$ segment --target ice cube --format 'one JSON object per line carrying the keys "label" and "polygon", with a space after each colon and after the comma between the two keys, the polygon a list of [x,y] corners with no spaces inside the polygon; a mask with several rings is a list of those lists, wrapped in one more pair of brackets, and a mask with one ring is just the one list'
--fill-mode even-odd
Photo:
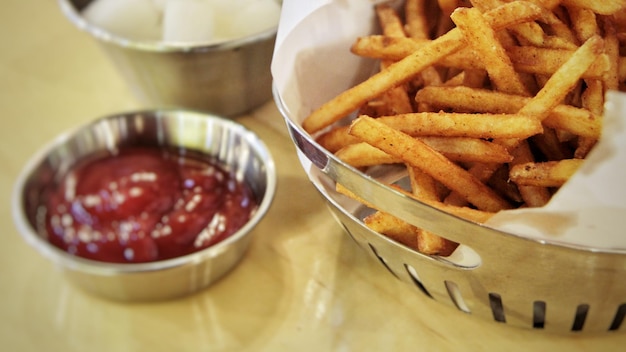
{"label": "ice cube", "polygon": [[242,10],[249,0],[204,0],[209,1],[214,8],[217,13],[221,16],[231,16],[236,12]]}
{"label": "ice cube", "polygon": [[165,3],[169,0],[151,0],[155,6],[159,11],[163,12],[165,5]]}
{"label": "ice cube", "polygon": [[159,12],[151,0],[95,0],[88,5],[82,12],[83,17],[90,23],[106,31],[124,38],[134,40],[158,40],[160,36]]}
{"label": "ice cube", "polygon": [[170,0],[165,3],[163,15],[163,40],[166,42],[206,42],[214,40],[214,23],[215,13],[209,1],[191,0]]}
{"label": "ice cube", "polygon": [[277,1],[273,0],[248,0],[242,9],[234,14],[231,24],[231,35],[234,37],[242,37],[258,33],[278,25],[281,9],[281,8]]}

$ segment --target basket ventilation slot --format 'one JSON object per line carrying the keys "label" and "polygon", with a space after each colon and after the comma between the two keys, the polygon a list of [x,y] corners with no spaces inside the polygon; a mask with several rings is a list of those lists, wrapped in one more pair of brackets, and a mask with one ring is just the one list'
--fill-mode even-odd
{"label": "basket ventilation slot", "polygon": [[613,331],[614,330],[618,330],[622,324],[623,321],[626,316],[626,302],[625,304],[621,304],[618,308],[615,316],[611,325],[610,326],[609,330]]}
{"label": "basket ventilation slot", "polygon": [[535,301],[533,304],[533,328],[539,329],[543,329],[545,325],[546,309],[546,303],[543,301]]}
{"label": "basket ventilation slot", "polygon": [[573,331],[581,331],[583,328],[589,309],[589,305],[587,304],[582,304],[577,307],[577,308],[574,320],[574,322],[571,329]]}
{"label": "basket ventilation slot", "polygon": [[398,278],[398,277],[395,272],[391,269],[387,263],[387,261],[381,256],[380,256],[375,248],[372,244],[369,244],[369,246],[373,253],[378,259],[383,266],[395,277]]}
{"label": "basket ventilation slot", "polygon": [[471,311],[465,302],[457,284],[451,281],[446,280],[444,283],[448,293],[452,301],[456,306],[460,310],[466,313],[471,313]]}
{"label": "basket ventilation slot", "polygon": [[492,311],[493,317],[495,321],[505,323],[506,321],[505,316],[504,309],[500,295],[496,293],[489,293],[489,298],[490,306]]}
{"label": "basket ventilation slot", "polygon": [[423,284],[416,271],[413,267],[407,264],[404,264],[406,270],[413,282],[420,290],[423,293],[430,298],[433,298],[426,288]]}

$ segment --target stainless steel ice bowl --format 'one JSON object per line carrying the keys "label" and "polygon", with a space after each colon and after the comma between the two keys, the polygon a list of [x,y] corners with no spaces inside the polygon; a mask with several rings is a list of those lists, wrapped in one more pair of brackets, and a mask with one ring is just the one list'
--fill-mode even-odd
{"label": "stainless steel ice bowl", "polygon": [[93,0],[58,0],[63,14],[78,28],[86,32],[95,39],[129,84],[135,95],[144,103],[156,108],[183,108],[207,111],[223,116],[233,116],[242,114],[272,99],[270,66],[277,30],[277,26],[260,33],[223,42],[194,44],[133,41],[110,33],[87,22],[79,12]]}
{"label": "stainless steel ice bowl", "polygon": [[[67,278],[76,285],[87,291],[110,299],[122,301],[149,301],[171,299],[201,290],[225,275],[239,263],[248,248],[255,226],[261,221],[271,205],[276,187],[276,173],[273,159],[265,144],[251,131],[231,120],[208,114],[182,110],[159,110],[130,112],[103,117],[60,136],[42,149],[26,163],[15,184],[12,203],[14,221],[25,241],[63,270]],[[250,185],[259,203],[258,209],[247,223],[230,237],[206,249],[187,255],[167,260],[133,264],[116,264],[96,261],[73,256],[51,245],[36,227],[38,207],[42,206],[42,190],[49,184],[53,182],[78,159],[95,152],[138,143],[148,145],[181,147],[211,156],[229,166],[238,179]]]}

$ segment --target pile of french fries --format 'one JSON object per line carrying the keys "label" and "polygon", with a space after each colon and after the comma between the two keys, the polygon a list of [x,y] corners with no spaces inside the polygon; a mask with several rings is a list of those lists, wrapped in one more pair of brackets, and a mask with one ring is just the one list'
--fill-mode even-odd
{"label": "pile of french fries", "polygon": [[[422,202],[468,220],[482,224],[498,211],[522,207],[542,207],[574,173],[600,137],[605,91],[622,89],[626,74],[626,61],[622,58],[626,36],[626,0],[534,0],[524,1],[490,0],[407,0],[399,7],[385,2],[374,6],[382,33],[356,38],[351,50],[354,54],[380,60],[380,70],[364,81],[345,91],[312,112],[303,122],[303,128],[315,137],[319,144],[347,163],[363,171],[383,165],[405,165],[411,189],[390,185]],[[365,204],[376,211],[363,220],[368,227],[420,252],[431,255],[449,256],[459,244],[414,226],[377,209],[375,204]],[[358,200],[358,196],[338,184],[337,191]]]}

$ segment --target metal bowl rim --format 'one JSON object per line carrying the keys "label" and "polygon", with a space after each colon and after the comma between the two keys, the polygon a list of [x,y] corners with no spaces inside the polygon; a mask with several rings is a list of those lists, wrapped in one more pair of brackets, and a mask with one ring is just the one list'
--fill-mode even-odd
{"label": "metal bowl rim", "polygon": [[[27,161],[18,175],[14,185],[11,203],[14,223],[24,240],[47,258],[64,267],[83,272],[101,275],[134,274],[171,269],[196,264],[219,256],[223,253],[228,251],[238,242],[249,236],[253,229],[264,217],[272,204],[277,185],[277,176],[275,162],[269,150],[263,141],[253,132],[237,122],[213,114],[179,109],[160,109],[158,110],[143,110],[131,111],[107,115],[67,130],[63,132],[36,151]],[[248,222],[237,231],[227,238],[213,245],[199,251],[182,256],[169,259],[143,263],[115,263],[105,262],[74,256],[52,245],[40,236],[30,225],[23,210],[23,190],[29,177],[51,151],[77,134],[90,128],[101,121],[135,115],[141,115],[155,117],[164,114],[174,114],[197,118],[210,119],[230,128],[238,131],[256,152],[263,155],[263,164],[267,181],[263,198],[256,211]]]}
{"label": "metal bowl rim", "polygon": [[151,41],[145,40],[146,41],[128,39],[112,33],[90,23],[84,19],[69,0],[58,0],[62,13],[79,29],[106,43],[113,44],[122,47],[141,51],[159,53],[171,53],[218,52],[231,50],[275,39],[278,28],[278,24],[263,31],[251,34],[246,36],[216,41],[192,43],[178,42]]}

